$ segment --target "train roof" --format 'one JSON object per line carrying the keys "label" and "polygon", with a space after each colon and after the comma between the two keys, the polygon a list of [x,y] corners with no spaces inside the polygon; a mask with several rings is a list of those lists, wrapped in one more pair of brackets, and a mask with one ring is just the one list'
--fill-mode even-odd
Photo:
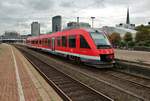
{"label": "train roof", "polygon": [[[44,34],[37,36],[32,36],[26,39],[29,40],[35,40],[41,38],[43,38],[51,36],[56,35],[56,36],[61,34],[62,35],[64,35],[71,31],[73,32],[76,31],[81,31],[90,32],[94,32],[98,31],[99,32],[103,32],[103,31],[92,28],[73,28],[75,29],[71,28],[72,29],[65,29],[62,31],[56,32],[49,34]],[[62,32],[63,32],[64,33],[62,33]],[[66,32],[66,33],[65,34],[65,32]]]}

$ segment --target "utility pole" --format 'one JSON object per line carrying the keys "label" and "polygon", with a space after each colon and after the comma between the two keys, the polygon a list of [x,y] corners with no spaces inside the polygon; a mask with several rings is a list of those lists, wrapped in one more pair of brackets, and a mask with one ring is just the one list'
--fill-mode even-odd
{"label": "utility pole", "polygon": [[94,21],[95,17],[91,17],[92,21],[92,28],[94,28]]}
{"label": "utility pole", "polygon": [[79,27],[79,17],[77,17],[77,27]]}

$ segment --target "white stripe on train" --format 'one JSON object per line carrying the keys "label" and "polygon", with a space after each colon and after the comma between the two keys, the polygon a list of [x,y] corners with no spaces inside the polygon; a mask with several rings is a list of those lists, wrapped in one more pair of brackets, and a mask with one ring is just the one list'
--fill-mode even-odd
{"label": "white stripe on train", "polygon": [[58,50],[53,51],[50,49],[38,47],[32,46],[34,48],[42,49],[42,50],[50,52],[59,53],[63,54],[68,55],[76,56],[81,58],[95,60],[100,60],[100,56],[95,56],[83,55],[74,53],[66,52]]}

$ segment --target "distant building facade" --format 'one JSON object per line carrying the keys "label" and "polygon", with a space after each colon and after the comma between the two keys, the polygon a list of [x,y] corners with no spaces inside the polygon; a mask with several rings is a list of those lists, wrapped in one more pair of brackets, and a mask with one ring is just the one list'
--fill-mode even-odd
{"label": "distant building facade", "polygon": [[135,28],[135,24],[127,24],[121,23],[115,26],[117,27],[121,27],[130,29],[134,29]]}
{"label": "distant building facade", "polygon": [[119,33],[122,38],[123,38],[126,33],[129,32],[132,34],[133,39],[135,39],[135,38],[137,31],[133,29],[126,28],[122,27],[116,27],[108,26],[104,26],[100,29],[102,30],[107,34],[111,34],[117,32],[115,33]]}
{"label": "distant building facade", "polygon": [[67,27],[70,28],[76,28],[80,27],[85,28],[90,28],[91,27],[89,23],[81,22],[77,23],[79,22],[69,22],[68,24],[67,22]]}
{"label": "distant building facade", "polygon": [[62,27],[62,20],[61,16],[54,16],[52,19],[52,32],[54,32],[61,31]]}
{"label": "distant building facade", "polygon": [[25,39],[29,36],[25,35],[21,35],[18,33],[14,31],[7,31],[1,36],[0,37],[0,42],[13,43],[17,42],[21,42],[21,43],[25,41]]}
{"label": "distant building facade", "polygon": [[3,36],[3,38],[8,39],[16,39],[20,38],[20,34],[16,32],[10,31],[11,32],[7,31],[6,31]]}
{"label": "distant building facade", "polygon": [[32,36],[36,36],[40,35],[40,24],[37,22],[32,22],[31,27],[31,34]]}

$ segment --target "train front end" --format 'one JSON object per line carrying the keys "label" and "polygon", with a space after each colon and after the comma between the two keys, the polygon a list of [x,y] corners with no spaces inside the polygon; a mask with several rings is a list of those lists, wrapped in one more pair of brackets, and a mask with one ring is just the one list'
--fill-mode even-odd
{"label": "train front end", "polygon": [[94,43],[95,49],[92,51],[96,53],[99,58],[100,59],[92,62],[91,61],[92,65],[96,66],[94,67],[103,68],[109,68],[113,67],[115,62],[114,59],[114,51],[112,46],[110,42],[104,32],[95,30],[96,31],[89,32],[90,35]]}

